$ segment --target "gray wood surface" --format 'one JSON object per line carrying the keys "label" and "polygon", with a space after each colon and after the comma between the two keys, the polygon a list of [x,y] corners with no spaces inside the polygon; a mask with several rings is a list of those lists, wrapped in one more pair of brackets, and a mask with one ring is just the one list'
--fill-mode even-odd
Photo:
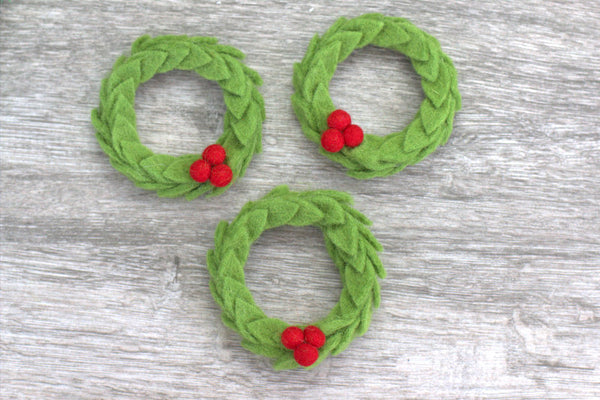
{"label": "gray wood surface", "polygon": [[[600,4],[596,1],[350,1],[320,2],[262,1],[4,1],[0,7],[1,265],[0,398],[11,399],[371,398],[376,399],[419,398],[600,399]],[[205,259],[218,220],[231,220],[246,201],[257,199],[282,182],[294,189],[331,188],[353,193],[357,207],[374,221],[373,230],[386,249],[381,255],[389,275],[382,283],[382,303],[366,335],[313,371],[273,372],[268,361],[241,348],[238,335],[223,326],[209,290]],[[221,197],[208,200],[162,199],[135,186],[111,166],[95,140],[89,114],[97,104],[100,81],[137,36],[145,34],[211,35],[246,52],[246,63],[261,74],[268,118],[264,125],[264,152],[254,159],[245,177]],[[324,32],[338,16],[355,16],[368,11],[404,17],[436,36],[457,67],[464,106],[448,144],[420,163],[392,177],[363,181],[348,178],[341,167],[318,155],[316,146],[304,138],[290,105],[292,64],[301,59],[313,34]],[[254,245],[246,268],[248,285],[265,312],[294,324],[319,319],[335,304],[342,285],[316,228],[282,228],[267,232]],[[176,154],[199,152],[220,135],[224,107],[218,86],[186,72],[173,72],[153,78],[139,89],[136,102],[141,140],[157,152]],[[331,91],[335,104],[349,111],[367,131],[382,135],[407,125],[422,98],[418,79],[407,60],[390,51],[369,47],[353,53],[333,77]]]}

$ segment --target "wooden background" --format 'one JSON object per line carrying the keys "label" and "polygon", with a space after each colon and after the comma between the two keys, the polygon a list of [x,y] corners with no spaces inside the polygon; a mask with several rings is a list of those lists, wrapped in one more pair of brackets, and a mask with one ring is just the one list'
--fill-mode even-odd
{"label": "wooden background", "polygon": [[[430,398],[565,399],[600,397],[600,4],[595,1],[337,1],[333,2],[251,1],[4,1],[0,8],[1,201],[2,213],[0,398],[13,399],[371,398],[376,399]],[[241,348],[238,335],[224,327],[209,291],[205,259],[218,220],[231,220],[246,201],[257,199],[282,182],[294,189],[332,188],[351,192],[358,208],[374,221],[373,230],[386,249],[381,255],[389,275],[382,283],[382,303],[366,335],[313,371],[273,372],[268,361]],[[246,63],[261,74],[268,118],[264,125],[264,152],[255,157],[245,177],[221,197],[208,200],[162,199],[135,186],[111,166],[95,140],[89,112],[98,104],[100,80],[137,37],[144,34],[213,35],[247,53]],[[337,17],[376,12],[408,18],[438,39],[457,67],[464,106],[448,144],[417,165],[391,177],[362,181],[347,177],[341,167],[324,158],[302,134],[290,104],[292,65],[302,58],[311,37],[326,30]],[[336,301],[342,286],[317,228],[281,228],[265,233],[253,247],[246,269],[248,285],[265,312],[295,324],[323,317]],[[220,135],[224,105],[218,85],[179,71],[156,77],[139,88],[136,102],[141,140],[157,152],[176,154],[199,152]],[[406,59],[390,51],[369,47],[353,53],[339,68],[330,87],[335,104],[346,109],[369,132],[382,135],[402,128],[411,120],[423,97],[417,77]]]}

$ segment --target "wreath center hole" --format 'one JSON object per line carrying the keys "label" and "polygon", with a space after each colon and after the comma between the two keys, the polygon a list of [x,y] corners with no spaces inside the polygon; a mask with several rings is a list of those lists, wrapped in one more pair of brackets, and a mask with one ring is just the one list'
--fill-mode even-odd
{"label": "wreath center hole", "polygon": [[313,323],[325,317],[339,300],[342,284],[339,272],[327,251],[321,230],[315,226],[303,227],[281,226],[264,232],[252,245],[245,267],[245,279],[257,305],[270,317],[278,318],[292,325]]}
{"label": "wreath center hole", "polygon": [[157,75],[141,85],[136,92],[135,105],[138,131],[141,142],[155,153],[167,154],[177,156],[188,154],[201,154],[205,147],[215,142],[223,132],[223,120],[226,110],[222,91],[217,82],[208,80],[191,71],[174,70],[169,72]]}
{"label": "wreath center hole", "polygon": [[402,130],[412,121],[419,108],[424,96],[420,81],[420,76],[416,73],[407,57],[395,51],[374,46],[366,46],[351,53],[347,59],[340,63],[330,83],[330,95],[335,106],[348,112],[352,117],[353,122],[361,126],[366,133],[382,136]]}

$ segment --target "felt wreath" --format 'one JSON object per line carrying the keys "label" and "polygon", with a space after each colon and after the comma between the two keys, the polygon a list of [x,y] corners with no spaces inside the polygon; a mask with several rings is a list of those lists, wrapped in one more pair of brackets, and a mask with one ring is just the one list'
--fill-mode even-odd
{"label": "felt wreath", "polygon": [[[274,369],[290,369],[300,366],[314,366],[330,354],[334,355],[345,349],[354,338],[365,333],[369,325],[373,309],[378,307],[380,300],[380,289],[377,277],[384,278],[385,272],[377,253],[381,246],[367,227],[371,222],[351,206],[352,198],[346,193],[330,190],[292,192],[285,186],[279,186],[259,201],[247,203],[231,223],[223,221],[218,225],[215,235],[215,248],[207,253],[207,264],[211,279],[210,286],[213,297],[222,309],[222,322],[242,336],[242,346],[255,353],[274,358]],[[314,225],[322,230],[328,251],[339,271],[344,285],[339,301],[324,319],[305,327],[291,327],[280,319],[268,317],[256,304],[250,291],[245,283],[244,268],[251,245],[265,230],[283,225],[302,226]]]}
{"label": "felt wreath", "polygon": [[[110,75],[102,81],[99,108],[92,110],[92,122],[96,130],[97,139],[113,166],[124,174],[139,187],[157,191],[159,196],[176,197],[185,195],[189,200],[201,195],[217,195],[226,190],[230,183],[243,175],[254,154],[261,151],[261,139],[262,123],[265,118],[264,101],[257,88],[262,82],[260,76],[242,62],[245,54],[232,47],[218,44],[216,38],[179,36],[161,36],[153,38],[142,36],[133,43],[130,57],[122,56],[116,62]],[[224,119],[223,133],[217,140],[218,146],[208,146],[203,155],[191,154],[177,157],[164,154],[155,154],[140,142],[136,128],[136,116],[134,106],[135,93],[139,85],[157,74],[170,71],[175,69],[195,71],[199,75],[207,79],[217,81],[222,89],[227,110]]]}
{"label": "felt wreath", "polygon": [[[346,167],[350,176],[360,179],[391,175],[419,161],[432,152],[437,146],[446,142],[451,132],[455,112],[461,108],[461,98],[458,91],[456,71],[449,57],[442,52],[439,42],[433,37],[419,29],[406,19],[373,14],[367,14],[351,19],[339,18],[322,37],[315,35],[308,47],[307,52],[302,61],[294,65],[292,104],[303,131],[310,140],[322,144],[321,153]],[[356,125],[350,125],[350,117],[341,112],[333,113],[336,108],[331,99],[328,88],[338,64],[344,60],[355,50],[369,44],[394,50],[408,56],[415,70],[420,76],[425,98],[411,123],[401,131],[388,134],[384,137],[367,134],[362,141],[362,129],[359,133]],[[353,132],[346,134],[345,130],[349,125]]]}

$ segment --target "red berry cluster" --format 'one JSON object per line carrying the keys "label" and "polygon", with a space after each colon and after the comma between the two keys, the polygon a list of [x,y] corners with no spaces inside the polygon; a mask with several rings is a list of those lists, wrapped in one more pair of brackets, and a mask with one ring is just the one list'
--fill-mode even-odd
{"label": "red berry cluster", "polygon": [[212,144],[205,149],[202,155],[202,159],[195,161],[190,167],[189,171],[192,178],[196,181],[202,183],[210,180],[211,184],[217,187],[223,187],[228,185],[231,181],[233,177],[232,171],[228,165],[224,164],[226,153],[224,148],[218,144]]}
{"label": "red berry cluster", "polygon": [[332,112],[327,119],[328,129],[322,134],[321,141],[322,147],[329,152],[339,152],[344,146],[355,147],[362,143],[364,136],[363,131],[360,126],[351,124],[351,117],[346,111],[338,109]]}
{"label": "red berry cluster", "polygon": [[281,341],[285,348],[294,350],[294,357],[296,361],[299,364],[306,367],[312,365],[319,358],[319,353],[317,349],[321,347],[325,344],[326,338],[323,332],[317,326],[308,326],[303,330],[295,326],[290,326],[284,330],[281,336]]}

